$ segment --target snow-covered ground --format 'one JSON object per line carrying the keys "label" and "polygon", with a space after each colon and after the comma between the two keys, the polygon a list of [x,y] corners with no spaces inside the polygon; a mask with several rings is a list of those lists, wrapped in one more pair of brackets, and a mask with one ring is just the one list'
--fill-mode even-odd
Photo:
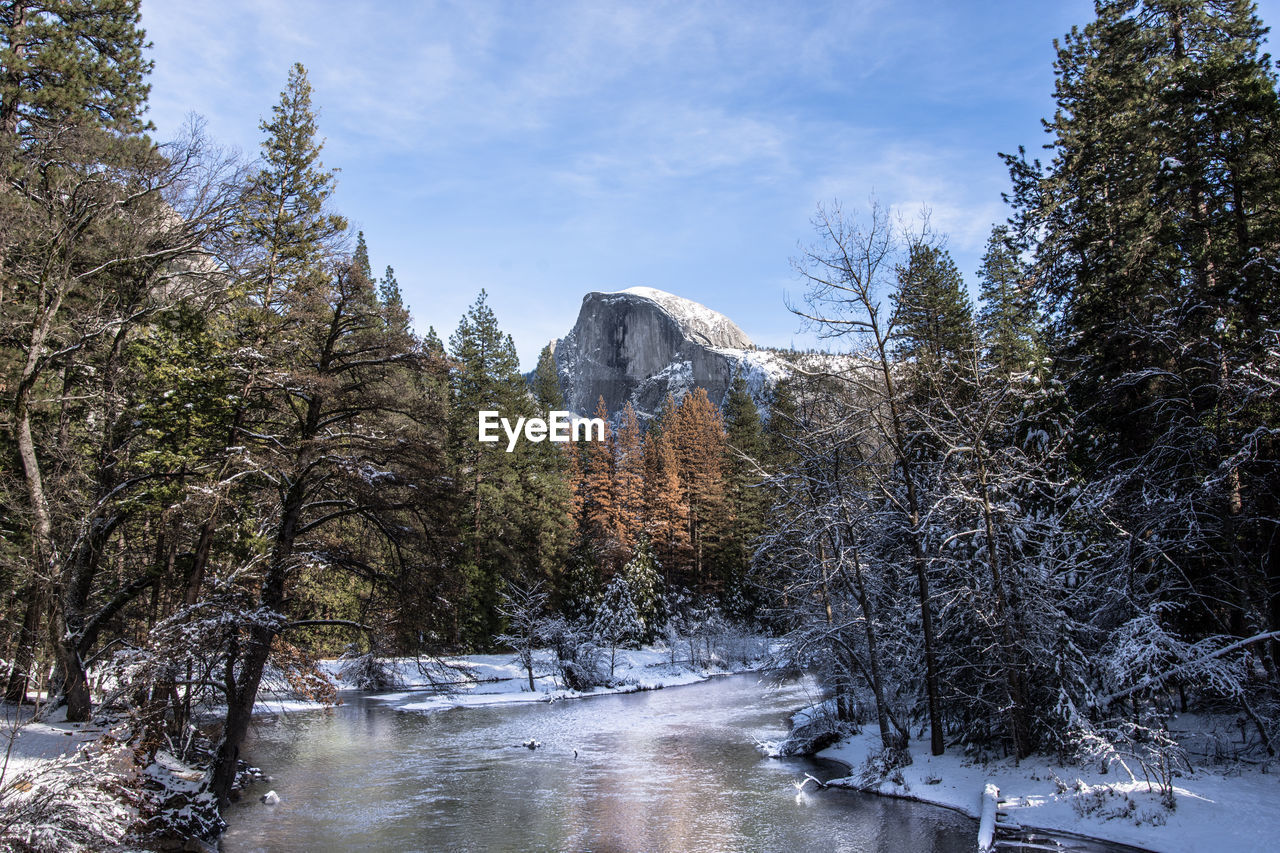
{"label": "snow-covered ground", "polygon": [[[1133,766],[1137,779],[1132,782],[1123,768],[1115,765],[1105,775],[1092,765],[1062,767],[1038,756],[1015,765],[1012,759],[982,764],[950,752],[936,757],[929,754],[928,740],[920,737],[911,743],[912,764],[901,769],[899,778],[879,784],[878,792],[951,807],[978,818],[985,784],[995,783],[1011,819],[1022,826],[1069,832],[1170,853],[1185,851],[1271,851],[1280,849],[1280,764],[1223,772],[1201,767],[1175,781],[1176,809],[1169,812],[1160,805],[1158,793],[1149,790],[1139,767]],[[851,776],[831,784],[858,787],[859,771],[879,748],[879,734],[871,725],[860,734],[820,752],[821,757],[834,759],[851,767]]]}
{"label": "snow-covered ground", "polygon": [[47,722],[31,722],[33,710],[31,706],[19,707],[10,703],[1,703],[0,708],[0,763],[6,762],[3,753],[7,751],[7,761],[4,765],[4,780],[10,780],[33,767],[41,761],[75,753],[81,745],[97,738],[103,731],[103,727],[90,723],[65,723],[65,708],[55,711]]}
{"label": "snow-covered ground", "polygon": [[[397,686],[390,691],[370,694],[372,699],[396,703],[401,710],[432,711],[450,708],[536,701],[549,701],[652,689],[696,683],[714,676],[754,670],[761,662],[730,665],[690,666],[686,659],[672,664],[670,651],[659,645],[635,650],[618,649],[614,673],[615,685],[580,692],[563,688],[553,675],[553,656],[548,650],[535,653],[535,691],[529,691],[526,672],[512,654],[468,655],[440,659],[431,668],[431,675],[423,674],[416,659],[406,658],[387,661]],[[325,706],[317,702],[275,697],[260,693],[254,712],[260,714],[282,714],[320,709]],[[342,692],[360,689],[344,675],[345,661],[324,659],[319,665]],[[449,683],[446,690],[435,687],[443,680]],[[439,665],[458,668],[451,671]]]}
{"label": "snow-covered ground", "polygon": [[[410,711],[431,711],[449,708],[537,701],[550,701],[697,683],[716,675],[748,670],[752,665],[692,667],[685,662],[671,663],[670,651],[659,647],[648,647],[638,650],[618,650],[614,675],[617,685],[580,692],[563,688],[552,675],[552,655],[548,652],[538,652],[535,657],[535,691],[530,691],[525,670],[510,654],[476,655],[444,659],[443,663],[465,668],[472,678],[451,685],[447,693],[430,690],[430,679],[421,674],[413,659],[395,661],[395,668],[400,686],[396,691],[374,695],[375,699],[396,703],[400,709]],[[355,689],[341,677],[342,661],[326,661],[323,665],[342,689]],[[278,704],[268,701],[262,704],[264,710],[277,711]],[[420,688],[422,698],[410,701],[417,692]]]}

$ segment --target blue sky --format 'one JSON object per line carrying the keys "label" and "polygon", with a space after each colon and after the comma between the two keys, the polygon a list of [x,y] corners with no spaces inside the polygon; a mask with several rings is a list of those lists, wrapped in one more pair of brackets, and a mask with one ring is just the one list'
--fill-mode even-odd
{"label": "blue sky", "polygon": [[[760,345],[809,345],[783,298],[802,293],[789,261],[809,238],[816,204],[839,199],[848,211],[861,209],[871,195],[910,214],[926,206],[971,285],[990,225],[1006,216],[1000,197],[1008,178],[996,152],[1043,144],[1040,119],[1051,114],[1053,39],[1093,17],[1090,0],[976,0],[972,2],[553,2],[183,2],[143,0],[143,22],[155,47],[150,116],[161,139],[172,137],[191,112],[202,115],[213,138],[255,155],[260,121],[275,103],[293,61],[307,65],[319,108],[325,165],[341,169],[334,207],[365,233],[376,272],[392,264],[421,331],[433,324],[446,338],[482,287],[528,369],[547,340],[568,333],[585,292],[641,285],[670,290],[728,314]],[[1264,22],[1275,21],[1280,0],[1259,4]]]}

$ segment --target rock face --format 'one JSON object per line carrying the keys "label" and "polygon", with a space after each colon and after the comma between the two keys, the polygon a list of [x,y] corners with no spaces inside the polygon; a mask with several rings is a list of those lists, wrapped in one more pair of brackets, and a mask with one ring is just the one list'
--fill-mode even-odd
{"label": "rock face", "polygon": [[669,392],[678,398],[697,385],[706,389],[711,400],[719,405],[735,376],[747,372],[756,393],[770,380],[761,371],[764,362],[773,360],[767,353],[757,352],[749,337],[727,317],[690,300],[652,288],[636,287],[613,293],[593,292],[586,295],[573,331],[554,344],[554,354],[567,408],[585,416],[595,412],[598,399],[602,396],[611,416],[621,411],[629,400],[642,419],[656,414]]}

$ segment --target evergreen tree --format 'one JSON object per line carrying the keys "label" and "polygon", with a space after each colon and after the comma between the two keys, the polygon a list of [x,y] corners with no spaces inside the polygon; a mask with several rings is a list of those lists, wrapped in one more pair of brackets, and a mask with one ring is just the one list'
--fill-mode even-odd
{"label": "evergreen tree", "polygon": [[662,424],[674,422],[675,402],[669,395],[662,414],[650,424],[643,440],[645,531],[660,557],[667,583],[673,584],[676,566],[687,564],[689,547],[689,531],[686,521],[688,509],[679,472],[679,466],[673,442],[668,431],[662,429]]}
{"label": "evergreen tree", "polygon": [[266,138],[262,146],[262,166],[243,200],[240,228],[242,238],[257,250],[241,277],[251,285],[251,295],[262,308],[273,308],[293,295],[301,297],[318,276],[317,264],[347,227],[345,219],[324,209],[334,190],[335,171],[325,169],[319,159],[324,143],[319,139],[307,71],[300,63],[290,69],[287,84],[279,102],[272,109],[272,119],[259,125]]}
{"label": "evergreen tree", "polygon": [[353,253],[352,262],[354,269],[369,282],[374,281],[366,240],[362,230],[357,232],[356,246]]}
{"label": "evergreen tree", "polygon": [[[368,520],[366,530],[382,534],[391,529],[382,513],[408,492],[411,501],[423,496],[408,488],[405,471],[420,459],[403,451],[412,444],[397,425],[383,420],[387,413],[412,411],[403,393],[401,368],[417,347],[410,338],[389,334],[378,313],[371,280],[351,258],[335,258],[333,251],[346,223],[323,208],[333,189],[333,174],[319,162],[320,145],[305,69],[295,64],[270,122],[263,122],[263,164],[243,198],[238,229],[256,250],[242,269],[239,285],[249,298],[249,308],[236,319],[250,345],[235,360],[241,403],[228,444],[244,446],[246,470],[259,476],[246,482],[270,534],[246,601],[226,602],[231,611],[220,618],[234,627],[225,647],[225,718],[210,787],[220,802],[228,802],[260,682],[284,629],[295,593],[305,589],[317,563],[335,569],[361,561],[326,537]],[[421,468],[413,473],[430,481],[431,475]],[[402,450],[393,460],[388,454],[392,447]]]}
{"label": "evergreen tree", "polygon": [[483,410],[495,411],[512,420],[533,413],[510,335],[503,334],[482,290],[450,339],[450,354],[452,358],[449,445],[465,519],[463,526],[465,563],[460,567],[468,588],[465,599],[454,603],[458,616],[455,641],[482,645],[498,631],[496,604],[506,579],[521,581],[529,568],[520,522],[522,497],[515,453],[507,453],[505,439],[494,443],[478,442],[478,413]]}
{"label": "evergreen tree", "polygon": [[[1244,0],[1114,0],[1098,3],[1096,21],[1069,34],[1058,48],[1055,116],[1046,124],[1053,160],[1047,165],[1009,156],[1020,235],[1035,252],[1034,273],[1056,321],[1051,330],[1051,352],[1078,418],[1075,451],[1080,471],[1107,495],[1109,517],[1130,535],[1123,558],[1149,597],[1133,602],[1132,618],[1144,618],[1155,600],[1196,601],[1195,616],[1181,627],[1194,633],[1246,632],[1250,623],[1280,628],[1280,550],[1258,544],[1277,542],[1277,445],[1249,438],[1273,413],[1242,406],[1251,374],[1280,308],[1272,272],[1277,265],[1280,210],[1275,203],[1280,170],[1280,101],[1270,60],[1261,50],[1264,28]],[[1269,591],[1260,597],[1245,594],[1249,588]]]}
{"label": "evergreen tree", "polygon": [[[606,430],[605,441],[585,441],[578,450],[581,467],[581,483],[580,487],[581,515],[579,535],[600,558],[606,576],[612,576],[621,565],[624,558],[624,531],[616,490],[616,465],[615,440],[611,431]],[[609,413],[601,396],[594,416],[607,422]]]}
{"label": "evergreen tree", "polygon": [[430,326],[424,339],[423,344],[426,351],[435,354],[439,356],[444,357],[446,353],[444,345],[434,327]]}
{"label": "evergreen tree", "polygon": [[905,359],[932,366],[954,363],[971,349],[973,342],[972,310],[960,275],[948,252],[935,246],[917,243],[910,247],[906,264],[898,268],[898,287],[893,297],[894,309],[892,321],[901,356]]}
{"label": "evergreen tree", "polygon": [[392,266],[388,265],[385,270],[383,278],[378,282],[378,296],[380,303],[386,307],[399,310],[404,308],[403,296]]}
{"label": "evergreen tree", "polygon": [[616,652],[621,647],[639,641],[644,632],[644,625],[635,604],[630,587],[624,574],[620,572],[609,581],[597,605],[595,616],[592,622],[592,634],[609,650],[610,678],[614,676],[616,665]]}
{"label": "evergreen tree", "polygon": [[532,377],[532,387],[534,396],[543,410],[547,411],[564,410],[564,401],[559,381],[558,372],[551,343],[541,350],[536,368]]}
{"label": "evergreen tree", "polygon": [[1036,312],[1028,281],[1010,247],[1006,227],[998,226],[993,228],[982,259],[979,274],[981,289],[978,322],[988,359],[1006,373],[1026,371],[1036,351]]}
{"label": "evergreen tree", "polygon": [[[46,610],[54,621],[46,635],[57,659],[55,687],[68,702],[68,720],[87,720],[91,706],[85,660],[98,635],[94,620],[107,542],[146,503],[123,473],[129,447],[141,422],[119,408],[131,377],[124,352],[131,335],[157,311],[206,292],[199,285],[180,293],[167,284],[177,264],[190,262],[210,234],[221,229],[231,201],[221,166],[202,158],[196,134],[165,156],[142,134],[148,64],[143,58],[137,3],[10,3],[0,10],[0,153],[5,174],[0,227],[0,381],[7,389],[8,431],[20,480],[11,494],[19,498],[29,577],[24,578],[23,615],[6,696],[21,699]],[[113,611],[130,603],[146,584],[121,587]]]}
{"label": "evergreen tree", "polygon": [[692,587],[701,592],[709,592],[715,583],[708,570],[708,558],[718,544],[721,532],[728,519],[724,496],[723,464],[725,452],[725,435],[720,412],[710,401],[705,390],[699,387],[682,399],[670,424],[664,425],[663,440],[670,442],[675,458],[687,514],[685,519],[688,535]]}
{"label": "evergreen tree", "polygon": [[80,0],[76,2],[49,2],[45,0],[13,0],[0,9],[0,131],[7,135],[60,126],[93,124],[122,134],[138,133],[148,129],[142,118],[149,89],[146,79],[153,65],[142,54],[148,45],[140,21],[140,0]]}
{"label": "evergreen tree", "polygon": [[[403,301],[403,297],[392,267],[387,265],[383,278],[378,282],[377,295],[388,327],[398,332],[407,332],[409,328],[409,312]],[[428,334],[434,341],[426,341],[427,350],[438,353],[444,350],[433,329]]]}
{"label": "evergreen tree", "polygon": [[745,381],[739,375],[731,384],[724,405],[724,420],[726,435],[724,464],[725,493],[731,519],[726,527],[718,558],[726,588],[734,599],[742,599],[743,605],[752,593],[753,586],[748,580],[754,549],[763,532],[772,497],[764,482],[763,468],[767,461],[767,444],[759,410],[748,392]]}
{"label": "evergreen tree", "polygon": [[624,550],[629,552],[635,545],[643,530],[644,522],[644,458],[641,427],[629,400],[623,410],[615,439],[614,494],[618,509],[622,545]]}
{"label": "evergreen tree", "polygon": [[666,592],[661,573],[661,567],[656,558],[648,538],[641,533],[632,556],[622,570],[621,575],[629,591],[641,629],[639,639],[647,642],[656,639],[664,621],[664,603],[666,599]]}

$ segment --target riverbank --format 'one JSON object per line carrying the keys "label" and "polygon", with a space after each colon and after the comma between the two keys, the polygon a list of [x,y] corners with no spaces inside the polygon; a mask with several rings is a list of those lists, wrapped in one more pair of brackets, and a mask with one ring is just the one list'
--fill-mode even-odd
{"label": "riverbank", "polygon": [[1105,774],[1090,766],[1058,766],[1039,756],[1017,763],[1010,760],[978,763],[950,750],[942,756],[930,756],[927,742],[920,738],[911,742],[911,764],[896,771],[891,778],[869,788],[861,783],[861,770],[879,750],[879,735],[871,726],[863,732],[818,752],[818,757],[832,759],[850,768],[850,776],[828,784],[945,806],[979,818],[985,784],[996,784],[1011,820],[1025,828],[1069,833],[1165,853],[1193,853],[1206,850],[1271,851],[1280,837],[1280,764],[1229,767],[1221,770],[1199,767],[1175,780],[1176,809],[1166,810],[1135,765],[1133,779],[1118,765]]}
{"label": "riverbank", "polygon": [[[692,684],[720,675],[754,671],[763,663],[762,655],[733,663],[696,665],[680,660],[672,661],[670,651],[660,647],[647,647],[636,650],[618,650],[612,684],[581,691],[564,688],[551,673],[554,661],[550,652],[540,651],[535,654],[534,690],[530,690],[526,671],[509,654],[473,655],[443,660],[445,664],[464,668],[470,677],[449,685],[446,691],[439,691],[417,672],[413,660],[396,662],[402,688],[391,692],[372,694],[377,701],[398,702],[402,711],[432,711],[458,707],[471,707],[537,701],[550,702]],[[336,680],[345,687],[354,688],[341,679],[339,662],[326,662]],[[402,702],[418,690],[425,691],[421,701]]]}
{"label": "riverbank", "polygon": [[[530,690],[526,671],[509,653],[452,656],[421,663],[412,657],[383,660],[382,665],[393,685],[383,690],[364,689],[354,680],[349,662],[339,659],[321,660],[320,669],[338,688],[338,704],[342,704],[345,695],[358,692],[374,700],[397,703],[401,710],[426,712],[446,709],[538,701],[550,702],[695,684],[716,676],[756,671],[765,665],[770,647],[764,638],[748,638],[755,649],[737,660],[692,664],[687,658],[673,657],[670,650],[661,646],[617,650],[611,685],[578,691],[562,686],[555,675],[554,654],[545,650],[535,651],[534,690]],[[269,695],[264,691],[255,705],[255,715],[275,715],[326,708],[323,703]],[[419,701],[402,702],[420,693]]]}

